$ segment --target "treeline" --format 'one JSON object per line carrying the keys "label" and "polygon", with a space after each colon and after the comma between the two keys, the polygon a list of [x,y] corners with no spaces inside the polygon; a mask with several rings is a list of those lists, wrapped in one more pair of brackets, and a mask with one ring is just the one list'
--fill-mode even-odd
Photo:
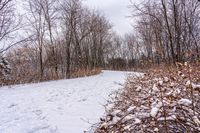
{"label": "treeline", "polygon": [[[128,33],[123,36],[118,36],[114,31],[112,25],[102,13],[94,9],[90,9],[84,5],[82,0],[27,0],[22,7],[24,15],[17,15],[14,0],[2,0],[0,3],[0,54],[1,58],[0,65],[0,81],[4,83],[8,81],[12,83],[21,83],[46,80],[69,78],[80,76],[79,73],[89,72],[101,69],[128,70],[147,68],[162,64],[167,65],[176,64],[176,62],[186,62],[184,61],[194,62],[198,61],[200,56],[200,47],[199,43],[200,35],[200,3],[196,0],[145,0],[137,4],[131,3],[129,8],[133,11],[131,18],[135,19],[132,32]],[[5,73],[5,67],[7,72]]]}
{"label": "treeline", "polygon": [[[123,49],[121,49],[123,39],[116,34],[111,23],[108,20],[102,13],[94,9],[90,9],[84,5],[82,0],[28,0],[24,3],[22,8],[24,13],[22,16],[17,16],[15,6],[15,0],[5,0],[0,3],[3,7],[1,11],[10,9],[10,13],[2,14],[14,22],[8,26],[14,26],[17,30],[11,30],[8,37],[4,37],[4,41],[12,38],[18,38],[12,34],[20,34],[20,38],[16,43],[10,44],[6,44],[6,46],[2,48],[0,52],[2,59],[0,68],[3,72],[0,72],[2,84],[7,83],[11,84],[18,83],[34,82],[46,80],[60,79],[77,77],[78,76],[82,76],[99,72],[99,69],[126,69],[128,66],[124,57]],[[8,64],[4,64],[4,61],[9,62],[9,72],[5,73],[3,70]],[[5,24],[0,25],[6,30]]]}
{"label": "treeline", "polygon": [[200,2],[197,0],[145,0],[139,4],[132,3],[131,7],[133,10],[132,16],[138,20],[135,28],[135,32],[134,36],[138,39],[135,45],[139,44],[140,50],[136,53],[140,54],[141,61],[145,64],[174,64],[177,62],[184,62],[188,61],[194,63],[200,59]]}
{"label": "treeline", "polygon": [[[112,46],[113,31],[112,26],[105,16],[103,14],[96,10],[89,9],[83,5],[82,0],[28,0],[25,4],[24,8],[25,14],[23,18],[25,21],[23,31],[27,37],[26,41],[23,41],[22,44],[6,52],[6,59],[9,61],[12,68],[12,74],[14,82],[28,82],[42,80],[46,80],[68,78],[74,77],[74,73],[83,71],[94,70],[105,67],[109,63],[105,61],[109,58],[109,53],[113,51]],[[14,1],[11,0],[4,4],[12,5]]]}
{"label": "treeline", "polygon": [[77,71],[81,69],[92,69],[102,67],[104,62],[104,56],[106,52],[105,47],[108,47],[106,43],[109,41],[110,35],[111,26],[107,19],[97,11],[88,9],[88,8],[83,6],[81,0],[69,0],[65,1],[51,0],[29,0],[29,6],[28,10],[29,14],[30,28],[33,33],[33,40],[36,42],[31,41],[27,50],[28,50],[29,55],[32,51],[32,55],[29,57],[35,57],[30,60],[30,58],[25,57],[25,59],[29,59],[27,64],[31,64],[33,68],[39,72],[35,73],[40,76],[41,81],[44,77],[46,79],[49,77],[57,79],[60,78],[70,78],[73,71]]}

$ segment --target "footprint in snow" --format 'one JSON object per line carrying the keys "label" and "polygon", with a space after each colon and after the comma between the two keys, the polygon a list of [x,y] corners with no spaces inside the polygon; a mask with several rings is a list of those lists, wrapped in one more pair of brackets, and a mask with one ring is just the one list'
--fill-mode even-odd
{"label": "footprint in snow", "polygon": [[47,117],[42,115],[44,113],[40,110],[33,110],[35,111],[31,111],[41,120],[43,120]]}
{"label": "footprint in snow", "polygon": [[78,102],[83,102],[87,101],[87,98],[82,99],[78,100]]}
{"label": "footprint in snow", "polygon": [[61,107],[57,107],[57,110],[63,110],[63,108]]}
{"label": "footprint in snow", "polygon": [[37,115],[41,115],[42,113],[42,111],[40,110],[34,110],[33,112]]}
{"label": "footprint in snow", "polygon": [[12,104],[8,106],[8,108],[12,108],[18,105],[16,104]]}

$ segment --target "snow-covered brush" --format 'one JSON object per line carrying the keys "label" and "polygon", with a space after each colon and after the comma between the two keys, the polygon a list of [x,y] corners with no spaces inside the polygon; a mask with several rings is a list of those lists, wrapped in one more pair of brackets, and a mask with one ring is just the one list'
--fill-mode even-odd
{"label": "snow-covered brush", "polygon": [[200,133],[200,90],[199,92],[200,84],[200,66],[191,66],[186,63],[178,65],[182,67],[172,68],[164,68],[156,70],[152,70],[146,74],[142,77],[129,77],[123,92],[116,97],[117,98],[112,100],[115,101],[115,106],[111,108],[103,120],[102,118],[101,121],[96,129],[95,133],[122,133],[120,132],[129,133],[153,133],[157,132],[164,133]]}

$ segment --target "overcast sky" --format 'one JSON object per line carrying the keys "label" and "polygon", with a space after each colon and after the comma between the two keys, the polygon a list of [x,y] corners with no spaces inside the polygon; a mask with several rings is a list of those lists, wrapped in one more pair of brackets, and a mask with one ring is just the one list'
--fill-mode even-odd
{"label": "overcast sky", "polygon": [[[114,26],[114,29],[118,34],[123,35],[126,33],[131,31],[132,30],[131,21],[127,16],[130,16],[131,10],[127,8],[130,4],[130,0],[87,0],[83,3],[85,4],[91,8],[94,8],[99,10],[102,11],[109,20]],[[138,0],[132,0],[134,2]]]}

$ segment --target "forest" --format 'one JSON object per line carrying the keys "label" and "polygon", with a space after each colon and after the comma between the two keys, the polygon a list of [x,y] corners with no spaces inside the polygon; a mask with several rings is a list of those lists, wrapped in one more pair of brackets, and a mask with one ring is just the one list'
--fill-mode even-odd
{"label": "forest", "polygon": [[195,63],[199,60],[200,54],[200,49],[199,42],[200,36],[199,32],[200,28],[200,3],[196,0],[172,0],[168,1],[164,0],[146,0],[138,4],[133,2],[129,5],[131,16],[136,22],[133,26],[132,32],[128,33],[123,36],[117,35],[108,19],[99,11],[95,9],[90,9],[82,4],[82,0],[27,0],[23,7],[24,16],[17,14],[14,0],[4,0],[0,2],[0,14],[1,18],[0,22],[0,39],[1,45],[0,49],[1,61],[1,83],[10,84],[32,82],[47,80],[70,78],[79,76],[84,73],[95,73],[102,69],[125,70],[137,70],[162,65],[172,65],[178,62],[188,62]]}

